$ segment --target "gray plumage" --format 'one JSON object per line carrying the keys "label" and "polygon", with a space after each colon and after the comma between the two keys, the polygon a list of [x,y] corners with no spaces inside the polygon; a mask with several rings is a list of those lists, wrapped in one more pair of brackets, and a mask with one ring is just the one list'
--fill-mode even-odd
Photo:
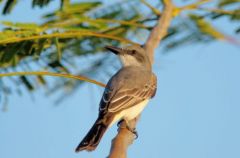
{"label": "gray plumage", "polygon": [[127,122],[136,117],[143,109],[146,105],[149,99],[153,97],[156,92],[156,88],[157,80],[155,75],[153,74],[150,61],[147,54],[143,48],[137,45],[133,45],[124,49],[110,46],[105,48],[109,50],[119,56],[123,66],[116,74],[112,76],[107,85],[103,94],[99,107],[99,115],[96,121],[93,126],[88,133],[84,138],[76,149],[76,152],[83,150],[91,151],[95,149],[99,143],[101,138],[107,129],[108,128],[117,121],[123,119]]}

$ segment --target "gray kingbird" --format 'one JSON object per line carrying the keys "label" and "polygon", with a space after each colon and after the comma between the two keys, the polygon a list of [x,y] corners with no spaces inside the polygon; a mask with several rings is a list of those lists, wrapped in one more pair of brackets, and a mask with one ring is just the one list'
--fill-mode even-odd
{"label": "gray kingbird", "polygon": [[126,48],[119,48],[111,46],[107,46],[106,49],[110,51],[119,56],[122,64],[122,68],[114,75],[111,78],[108,82],[99,105],[99,114],[97,119],[92,127],[88,133],[83,139],[78,146],[75,151],[78,152],[84,150],[91,151],[95,149],[99,143],[105,131],[118,121],[124,120],[127,125],[129,121],[137,117],[141,112],[147,104],[150,99],[155,95],[156,91],[157,79],[152,71],[152,67],[147,53],[141,46],[137,45],[133,45]]}

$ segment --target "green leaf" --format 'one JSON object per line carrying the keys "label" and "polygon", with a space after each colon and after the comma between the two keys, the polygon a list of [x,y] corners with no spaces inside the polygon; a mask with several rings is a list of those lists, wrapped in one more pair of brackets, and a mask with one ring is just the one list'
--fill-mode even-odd
{"label": "green leaf", "polygon": [[234,20],[240,20],[240,8],[236,10],[235,10],[233,14],[231,15],[231,19]]}
{"label": "green leaf", "polygon": [[35,76],[37,77],[38,84],[39,83],[42,85],[46,85],[47,82],[46,81],[43,76],[39,75]]}
{"label": "green leaf", "polygon": [[240,0],[220,0],[218,4],[219,7],[223,7],[224,6],[233,4],[238,3],[240,3]]}
{"label": "green leaf", "polygon": [[54,42],[56,46],[57,54],[58,60],[60,63],[62,56],[62,52],[60,47],[58,38],[54,38]]}
{"label": "green leaf", "polygon": [[223,39],[225,38],[224,34],[223,34],[220,32],[214,27],[213,27],[211,23],[207,21],[202,17],[194,14],[190,14],[189,16],[191,20],[195,23],[196,27],[198,28],[200,32],[204,34],[214,38],[217,39]]}
{"label": "green leaf", "polygon": [[240,33],[240,27],[235,30],[235,31],[237,34]]}
{"label": "green leaf", "polygon": [[32,6],[34,9],[35,6],[39,6],[41,8],[46,6],[50,3],[48,2],[51,2],[51,0],[33,0],[32,2]]}
{"label": "green leaf", "polygon": [[73,16],[80,15],[82,15],[91,10],[95,8],[100,5],[101,5],[101,2],[81,2],[79,3],[74,3],[64,6],[64,10],[58,10],[51,13],[49,13],[43,16],[43,18],[48,19],[50,21],[58,19],[67,19]]}
{"label": "green leaf", "polygon": [[2,11],[3,14],[7,14],[11,12],[11,11],[17,3],[17,0],[7,0],[5,5],[3,9],[3,13]]}
{"label": "green leaf", "polygon": [[33,91],[34,89],[34,87],[31,83],[25,76],[21,76],[20,79],[22,82],[26,87],[29,91]]}
{"label": "green leaf", "polygon": [[24,43],[19,43],[15,44],[10,47],[8,46],[4,47],[4,52],[1,52],[0,61],[2,63],[9,63],[13,60],[14,56],[20,52],[22,48],[22,44]]}
{"label": "green leaf", "polygon": [[11,28],[25,30],[37,30],[41,28],[35,23],[18,23],[20,22],[15,23],[8,21],[3,21],[0,23]]}

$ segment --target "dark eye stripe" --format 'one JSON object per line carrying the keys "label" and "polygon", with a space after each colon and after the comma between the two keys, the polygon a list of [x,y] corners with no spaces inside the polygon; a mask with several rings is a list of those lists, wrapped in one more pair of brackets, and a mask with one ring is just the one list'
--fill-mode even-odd
{"label": "dark eye stripe", "polygon": [[135,50],[133,50],[131,51],[132,55],[134,55],[138,52]]}
{"label": "dark eye stripe", "polygon": [[137,51],[135,50],[127,50],[127,54],[132,55],[136,55],[137,53]]}
{"label": "dark eye stripe", "polygon": [[144,58],[139,52],[138,54],[136,50],[127,50],[127,54],[135,56],[136,59],[140,62],[144,62]]}

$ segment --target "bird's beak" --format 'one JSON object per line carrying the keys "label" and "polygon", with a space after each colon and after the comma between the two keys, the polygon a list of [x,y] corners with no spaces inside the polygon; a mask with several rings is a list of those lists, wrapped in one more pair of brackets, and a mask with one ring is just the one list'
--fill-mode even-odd
{"label": "bird's beak", "polygon": [[105,50],[106,49],[112,52],[117,55],[119,55],[123,53],[123,49],[121,48],[116,47],[112,46],[105,46]]}

